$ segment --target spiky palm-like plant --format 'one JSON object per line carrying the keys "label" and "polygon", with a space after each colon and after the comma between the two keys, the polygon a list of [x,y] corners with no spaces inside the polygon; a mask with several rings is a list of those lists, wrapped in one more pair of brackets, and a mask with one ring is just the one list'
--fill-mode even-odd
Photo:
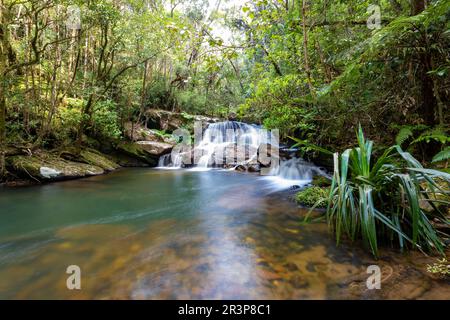
{"label": "spiky palm-like plant", "polygon": [[[443,254],[444,246],[441,236],[430,221],[436,218],[448,224],[448,220],[439,210],[436,204],[441,203],[448,205],[450,175],[437,170],[426,169],[410,154],[404,151],[398,146],[389,147],[373,164],[373,157],[372,152],[373,142],[365,139],[361,126],[357,132],[358,147],[347,150],[341,154],[334,154],[334,174],[328,202],[326,216],[329,224],[335,232],[338,244],[344,235],[353,240],[362,239],[374,255],[378,257],[378,246],[381,240],[391,240],[398,239],[399,244],[402,249],[409,243],[413,246],[425,251],[434,250]],[[427,203],[434,209],[432,214],[425,212],[422,208],[422,203]],[[444,182],[444,188],[437,183],[437,178]]]}

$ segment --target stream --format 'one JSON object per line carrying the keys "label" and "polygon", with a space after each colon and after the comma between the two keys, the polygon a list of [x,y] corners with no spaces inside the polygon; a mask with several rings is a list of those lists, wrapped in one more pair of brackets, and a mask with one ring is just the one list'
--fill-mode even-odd
{"label": "stream", "polygon": [[[194,171],[190,170],[124,169],[108,175],[39,186],[0,190],[0,299],[407,299],[450,299],[450,287],[448,281],[435,279],[426,272],[426,264],[436,260],[416,252],[404,254],[388,249],[382,251],[380,260],[376,261],[357,244],[337,246],[325,223],[299,224],[307,212],[289,199],[294,192],[277,187],[272,179],[253,174],[224,170]],[[369,290],[366,285],[367,267],[374,264],[380,266],[383,280],[381,290]],[[68,290],[66,286],[66,270],[69,265],[78,265],[81,270],[81,290]]]}

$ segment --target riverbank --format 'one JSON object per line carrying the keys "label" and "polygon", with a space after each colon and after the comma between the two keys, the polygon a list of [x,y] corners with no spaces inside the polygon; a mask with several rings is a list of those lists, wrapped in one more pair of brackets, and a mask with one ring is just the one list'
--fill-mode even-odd
{"label": "riverbank", "polygon": [[192,130],[196,121],[200,121],[205,124],[216,122],[219,119],[155,109],[149,109],[145,114],[145,123],[139,124],[129,122],[124,124],[122,139],[104,141],[100,141],[92,137],[84,137],[82,146],[78,148],[72,145],[62,144],[60,146],[48,149],[40,147],[34,147],[28,144],[11,144],[7,147],[5,157],[7,173],[6,177],[0,181],[0,186],[15,187],[77,179],[106,174],[124,167],[156,167],[161,156],[169,154],[177,142],[171,134],[175,130],[181,128]]}

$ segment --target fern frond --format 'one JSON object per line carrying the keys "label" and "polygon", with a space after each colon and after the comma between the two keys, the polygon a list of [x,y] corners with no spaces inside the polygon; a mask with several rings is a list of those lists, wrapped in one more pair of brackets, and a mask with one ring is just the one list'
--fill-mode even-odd
{"label": "fern frond", "polygon": [[407,140],[413,136],[413,134],[412,130],[408,127],[403,127],[399,132],[396,138],[396,144],[400,146]]}
{"label": "fern frond", "polygon": [[445,148],[440,152],[438,153],[433,157],[432,162],[433,163],[449,160],[450,158],[450,146],[449,146]]}

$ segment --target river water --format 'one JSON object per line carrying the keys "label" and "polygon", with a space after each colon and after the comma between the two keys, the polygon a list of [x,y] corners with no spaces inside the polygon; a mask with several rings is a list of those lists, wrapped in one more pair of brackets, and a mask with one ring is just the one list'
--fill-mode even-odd
{"label": "river water", "polygon": [[[299,224],[306,212],[288,199],[293,192],[277,190],[270,179],[250,174],[216,170],[197,172],[184,170],[126,169],[107,175],[34,187],[0,190],[0,298],[7,299],[430,299],[450,299],[449,281],[437,279],[426,272],[426,265],[436,260],[416,252],[404,255],[386,248],[377,262],[357,245],[342,244],[338,248],[325,223]],[[369,290],[366,285],[367,267],[374,264],[380,266],[382,273],[382,286],[380,290]],[[81,290],[68,290],[66,286],[66,267],[77,264],[81,270]]]}

